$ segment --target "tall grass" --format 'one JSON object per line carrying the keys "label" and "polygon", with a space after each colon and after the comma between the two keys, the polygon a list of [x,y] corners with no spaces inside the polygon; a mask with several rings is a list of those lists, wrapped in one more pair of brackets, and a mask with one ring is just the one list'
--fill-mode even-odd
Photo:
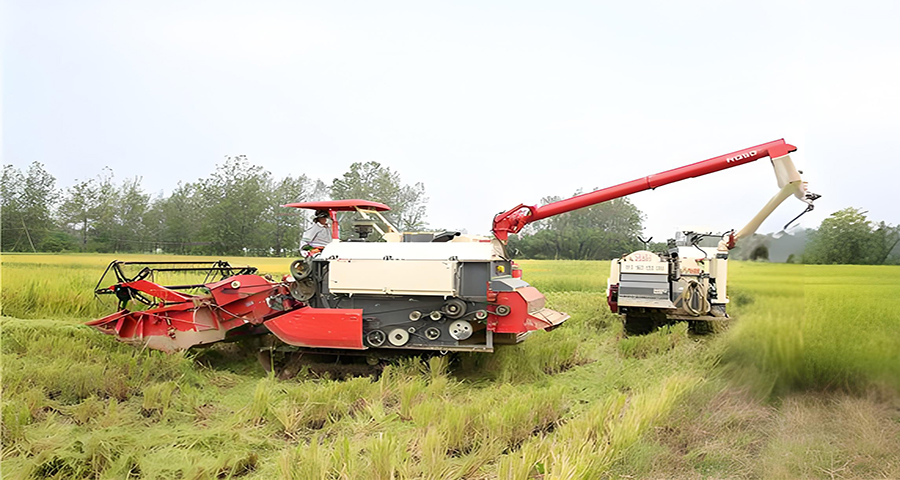
{"label": "tall grass", "polygon": [[659,387],[630,396],[622,393],[609,396],[566,424],[552,436],[532,438],[529,444],[522,447],[518,454],[509,456],[502,461],[498,473],[501,478],[524,478],[534,475],[543,475],[547,478],[599,478],[632,447],[656,420],[668,414],[680,396],[694,387],[698,382],[697,378],[677,375],[665,379]]}
{"label": "tall grass", "polygon": [[[165,255],[111,254],[81,254],[63,255],[41,254],[4,254],[0,257],[0,280],[2,287],[0,294],[0,315],[21,318],[72,319],[83,320],[100,317],[113,312],[117,304],[111,296],[104,298],[105,302],[97,301],[93,292],[106,266],[113,260],[130,261],[204,261],[227,260],[233,265],[255,265],[261,273],[269,273],[279,276],[288,273],[290,259],[265,257],[261,258],[245,257],[200,257]],[[170,279],[175,284],[185,278],[175,278],[159,278],[161,284]],[[111,273],[102,287],[115,283],[115,278]]]}
{"label": "tall grass", "polygon": [[[96,305],[90,293],[111,255],[2,256],[3,314],[17,317],[0,320],[3,376],[2,427],[4,478],[496,478],[594,478],[619,475],[671,476],[653,460],[666,452],[666,432],[688,430],[702,412],[737,408],[717,401],[719,364],[785,391],[808,387],[860,385],[899,377],[892,355],[897,355],[897,269],[869,270],[852,267],[811,267],[741,263],[732,264],[732,313],[740,319],[728,333],[716,339],[694,339],[682,324],[641,337],[623,338],[621,325],[605,306],[607,262],[524,261],[525,279],[544,291],[550,306],[573,315],[561,329],[534,335],[521,345],[501,347],[493,354],[404,360],[388,366],[379,378],[354,378],[338,381],[306,375],[283,382],[265,374],[248,348],[227,344],[176,356],[131,348],[75,322],[109,313]],[[745,422],[715,419],[706,435],[731,439],[722,449],[732,457],[715,461],[709,450],[662,457],[688,466],[674,476],[728,476],[729,469],[768,450],[758,446],[743,458],[741,438],[763,438]],[[747,472],[809,476],[818,470],[768,459]],[[233,263],[248,263],[274,274],[287,273],[287,259],[239,259]],[[787,432],[777,437],[782,449],[798,451]],[[877,458],[888,458],[892,447],[871,448]]]}
{"label": "tall grass", "polygon": [[[741,320],[732,331],[727,343],[725,359],[740,374],[754,374],[777,392],[811,388],[821,389],[838,388],[863,389],[874,382],[900,389],[900,269],[895,267],[867,266],[775,266],[760,264],[742,264],[734,274],[740,275],[741,281],[736,290],[754,301],[736,308]],[[784,271],[791,271],[792,276],[785,278]]]}
{"label": "tall grass", "polygon": [[609,273],[609,263],[605,261],[588,261],[566,260],[551,261],[533,260],[517,260],[524,272],[524,279],[540,290],[546,292],[605,292]]}

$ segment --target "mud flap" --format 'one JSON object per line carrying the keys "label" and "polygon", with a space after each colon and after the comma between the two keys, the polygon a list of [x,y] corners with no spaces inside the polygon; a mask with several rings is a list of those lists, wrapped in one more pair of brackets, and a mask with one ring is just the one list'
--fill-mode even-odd
{"label": "mud flap", "polygon": [[497,333],[523,333],[538,330],[551,330],[566,321],[571,316],[545,307],[546,298],[534,286],[519,287],[510,292],[497,292],[497,303],[509,307],[509,314],[505,316],[490,315],[489,326],[493,325],[493,331]]}
{"label": "mud flap", "polygon": [[549,331],[554,329],[570,318],[570,315],[547,308],[543,308],[538,311],[529,313],[529,320],[531,320],[531,324],[539,329],[543,329]]}
{"label": "mud flap", "polygon": [[357,349],[361,350],[367,348],[363,345],[362,324],[362,309],[323,309],[308,307],[298,309],[289,311],[263,323],[272,333],[282,341],[290,345],[303,347],[326,348]]}

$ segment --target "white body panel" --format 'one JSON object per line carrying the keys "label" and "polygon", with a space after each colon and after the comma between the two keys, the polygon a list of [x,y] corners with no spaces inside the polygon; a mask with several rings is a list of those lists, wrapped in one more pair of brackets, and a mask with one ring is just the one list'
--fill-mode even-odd
{"label": "white body panel", "polygon": [[716,258],[711,265],[711,277],[716,279],[717,295],[718,298],[712,303],[717,304],[725,304],[729,303],[727,296],[727,290],[728,260],[726,259]]}
{"label": "white body panel", "polygon": [[355,259],[338,259],[330,261],[328,279],[330,291],[334,293],[359,294],[430,295],[444,296],[456,296],[456,275],[458,262],[445,260],[411,260]]}
{"label": "white body panel", "polygon": [[703,252],[699,251],[697,247],[691,246],[678,246],[678,254],[682,261],[686,259],[701,259],[705,258],[710,259],[715,258],[718,251],[716,247],[700,247]]}
{"label": "white body panel", "polygon": [[803,200],[805,192],[801,185],[802,179],[800,174],[794,165],[789,155],[783,156],[771,159],[773,167],[775,171],[778,187],[783,189],[786,185],[794,183],[799,187],[795,194],[799,200]]}
{"label": "white body panel", "polygon": [[396,260],[448,260],[452,258],[463,261],[488,261],[501,259],[493,243],[485,242],[455,242],[435,243],[419,242],[405,243],[383,242],[331,242],[320,255],[324,258],[351,259],[363,259],[382,260],[386,257]]}
{"label": "white body panel", "polygon": [[715,258],[715,249],[703,248],[706,252],[708,249],[708,256],[704,257],[702,253],[694,247],[679,247],[680,267],[680,271],[681,275],[694,276],[698,276],[702,273],[708,273],[711,260]]}

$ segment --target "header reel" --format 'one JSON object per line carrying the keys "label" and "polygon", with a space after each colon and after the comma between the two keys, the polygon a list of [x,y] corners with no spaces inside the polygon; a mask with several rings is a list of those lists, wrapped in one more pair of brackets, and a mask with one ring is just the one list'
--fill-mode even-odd
{"label": "header reel", "polygon": [[[131,299],[148,306],[158,306],[159,302],[129,285],[142,281],[158,283],[164,280],[157,278],[160,273],[175,275],[160,275],[166,277],[175,277],[179,274],[193,273],[198,280],[203,274],[202,281],[196,283],[169,285],[164,285],[164,289],[175,290],[190,290],[202,287],[209,283],[237,275],[255,274],[258,268],[249,266],[232,266],[226,261],[221,260],[212,262],[126,262],[115,260],[108,265],[95,287],[94,294],[99,300],[101,295],[115,295],[118,301],[118,309],[123,310]],[[110,273],[114,274],[116,278],[116,283],[109,287],[101,287]],[[127,271],[137,269],[136,273],[129,275]]]}

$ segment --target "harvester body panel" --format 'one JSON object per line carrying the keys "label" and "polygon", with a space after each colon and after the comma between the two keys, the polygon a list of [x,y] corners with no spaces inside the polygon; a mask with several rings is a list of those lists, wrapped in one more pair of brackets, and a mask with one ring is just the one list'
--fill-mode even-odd
{"label": "harvester body panel", "polygon": [[431,295],[449,297],[457,296],[457,272],[458,262],[447,260],[406,260],[336,259],[329,261],[328,288],[332,293],[345,294]]}
{"label": "harvester body panel", "polygon": [[302,307],[298,309],[291,310],[264,322],[263,325],[283,342],[290,345],[304,347],[348,349],[359,350],[367,348],[363,345],[362,326],[363,311],[359,309],[329,309],[306,307]]}

